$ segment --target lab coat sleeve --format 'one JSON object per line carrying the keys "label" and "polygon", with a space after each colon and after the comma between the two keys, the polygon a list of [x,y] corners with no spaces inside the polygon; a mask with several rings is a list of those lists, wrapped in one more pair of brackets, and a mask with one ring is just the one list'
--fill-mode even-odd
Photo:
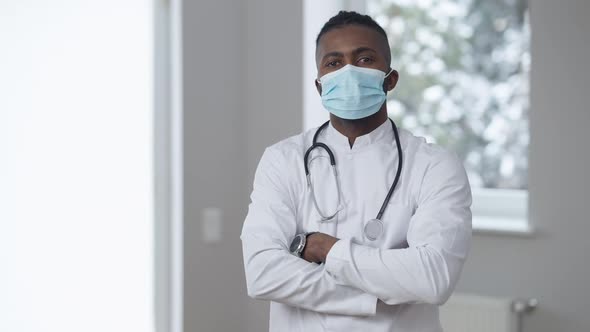
{"label": "lab coat sleeve", "polygon": [[244,223],[241,236],[248,293],[251,298],[269,300],[322,313],[365,316],[375,315],[377,298],[353,287],[337,284],[325,270],[326,266],[310,263],[289,253],[289,244],[297,232],[294,200],[286,180],[288,176],[297,176],[294,166],[290,172],[282,160],[269,148],[263,155],[257,169],[248,213]]}
{"label": "lab coat sleeve", "polygon": [[407,235],[408,248],[398,249],[383,249],[360,245],[345,239],[338,240],[329,252],[326,261],[326,269],[336,279],[339,284],[358,288],[376,296],[385,303],[391,305],[403,303],[428,303],[441,305],[449,298],[455,286],[470,248],[471,236],[471,191],[463,166],[455,156],[446,152],[439,161],[426,170],[417,200],[417,209],[411,219]]}

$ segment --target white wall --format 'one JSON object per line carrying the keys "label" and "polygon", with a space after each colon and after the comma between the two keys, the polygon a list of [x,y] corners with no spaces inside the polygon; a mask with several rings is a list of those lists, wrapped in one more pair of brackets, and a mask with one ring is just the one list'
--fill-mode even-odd
{"label": "white wall", "polygon": [[[246,295],[241,246],[239,236],[248,205],[254,171],[264,147],[288,135],[301,131],[301,74],[301,4],[296,1],[270,1],[208,0],[204,1],[183,1],[184,72],[185,190],[185,308],[184,317],[185,331],[262,331],[267,329],[267,303],[250,300]],[[201,212],[204,207],[220,207],[223,212],[223,243],[206,244],[201,239]]]}
{"label": "white wall", "polygon": [[[248,194],[244,182],[247,173],[243,145],[246,128],[243,124],[246,117],[244,73],[245,57],[243,32],[245,21],[242,2],[238,1],[184,1],[183,6],[183,31],[184,89],[183,93],[184,113],[184,158],[185,200],[184,251],[186,255],[184,267],[184,319],[185,331],[242,331],[244,299],[246,295],[242,280],[241,246],[239,242],[239,226],[243,217]],[[201,210],[206,207],[222,208],[223,214],[223,243],[206,244],[201,239]]]}
{"label": "white wall", "polygon": [[[246,295],[239,235],[247,209],[253,173],[264,147],[301,130],[302,84],[302,3],[297,1],[271,1],[208,0],[204,1],[185,1],[183,17],[184,52],[185,160],[185,331],[265,331],[269,305],[248,299]],[[525,332],[589,331],[590,268],[588,264],[590,221],[584,208],[588,200],[590,153],[583,136],[590,121],[590,115],[585,98],[590,86],[590,21],[584,17],[590,12],[590,2],[579,0],[560,1],[538,0],[530,4],[533,33],[532,48],[533,55],[530,166],[530,216],[538,231],[532,238],[475,235],[473,249],[457,289],[481,294],[538,297],[541,302],[540,309],[525,322]],[[205,244],[200,238],[200,209],[210,206],[221,207],[224,213],[223,244]]]}

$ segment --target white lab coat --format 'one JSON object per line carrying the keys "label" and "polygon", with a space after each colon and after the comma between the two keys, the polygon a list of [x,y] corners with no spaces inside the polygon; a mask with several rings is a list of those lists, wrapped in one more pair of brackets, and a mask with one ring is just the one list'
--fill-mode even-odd
{"label": "white lab coat", "polygon": [[[404,130],[399,130],[403,154],[403,166],[400,180],[383,216],[384,232],[375,242],[364,238],[363,229],[366,221],[375,218],[394,178],[399,163],[391,123],[387,121],[370,133],[357,138],[351,149],[346,138],[330,125],[321,133],[318,141],[326,143],[334,152],[341,186],[342,202],[335,222],[319,223],[320,217],[313,204],[304,173],[303,155],[310,145],[316,128],[286,139],[266,149],[256,171],[250,206],[241,234],[248,294],[253,298],[271,301],[270,331],[441,331],[437,307],[446,301],[454,289],[470,247],[471,235],[471,191],[463,166],[456,156]],[[288,246],[295,235],[307,231],[320,231],[341,239],[331,249],[324,264],[309,263],[289,253]],[[325,153],[317,148],[310,159],[310,171],[320,209],[331,214],[337,206],[336,186]]]}

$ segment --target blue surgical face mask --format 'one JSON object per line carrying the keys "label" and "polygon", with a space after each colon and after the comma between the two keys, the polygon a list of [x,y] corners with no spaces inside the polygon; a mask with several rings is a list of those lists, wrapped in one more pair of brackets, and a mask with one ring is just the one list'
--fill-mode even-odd
{"label": "blue surgical face mask", "polygon": [[379,70],[370,68],[359,67],[351,65],[347,65],[336,71],[327,74],[316,80],[321,84],[322,90],[321,97],[324,107],[331,113],[340,118],[352,120],[364,118],[374,114],[379,111],[386,99],[386,94],[383,87],[384,80],[391,72],[387,74]]}

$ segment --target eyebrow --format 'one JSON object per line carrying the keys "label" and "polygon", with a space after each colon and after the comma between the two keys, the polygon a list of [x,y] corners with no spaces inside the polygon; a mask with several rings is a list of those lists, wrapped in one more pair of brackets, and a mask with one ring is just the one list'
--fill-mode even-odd
{"label": "eyebrow", "polygon": [[[368,47],[360,47],[352,51],[352,54],[356,55],[365,52],[369,51],[367,52],[377,53],[376,50],[373,49]],[[322,58],[322,62],[325,61],[326,58],[334,56],[337,57],[342,57],[345,55],[341,52],[335,51],[325,54]]]}
{"label": "eyebrow", "polygon": [[353,54],[358,54],[369,51],[370,52],[377,53],[377,51],[371,48],[367,47],[359,47],[353,51]]}

